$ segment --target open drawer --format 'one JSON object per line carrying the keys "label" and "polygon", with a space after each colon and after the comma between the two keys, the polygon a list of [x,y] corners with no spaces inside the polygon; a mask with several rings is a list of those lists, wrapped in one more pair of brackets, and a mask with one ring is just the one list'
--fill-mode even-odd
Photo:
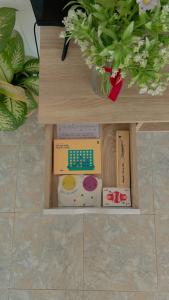
{"label": "open drawer", "polygon": [[77,208],[73,207],[69,208],[68,207],[62,208],[58,207],[58,198],[57,194],[58,182],[58,177],[53,174],[53,142],[57,137],[57,125],[46,125],[45,132],[45,205],[44,214],[78,214],[83,213],[126,214],[140,214],[139,205],[138,191],[137,170],[137,160],[136,137],[136,124],[101,124],[101,139],[102,161],[102,173],[101,175],[104,187],[111,187],[115,186],[116,182],[116,169],[115,165],[116,149],[116,130],[130,130],[130,168],[131,172],[130,176],[131,186],[131,193],[132,207],[98,207],[100,208],[86,207]]}

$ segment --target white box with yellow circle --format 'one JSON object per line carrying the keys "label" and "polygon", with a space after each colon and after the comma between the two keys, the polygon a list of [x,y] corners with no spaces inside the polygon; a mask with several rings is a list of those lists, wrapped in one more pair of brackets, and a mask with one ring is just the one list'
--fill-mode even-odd
{"label": "white box with yellow circle", "polygon": [[102,183],[102,179],[93,175],[62,175],[64,176],[59,176],[58,193],[58,206],[61,207],[100,207],[101,205]]}

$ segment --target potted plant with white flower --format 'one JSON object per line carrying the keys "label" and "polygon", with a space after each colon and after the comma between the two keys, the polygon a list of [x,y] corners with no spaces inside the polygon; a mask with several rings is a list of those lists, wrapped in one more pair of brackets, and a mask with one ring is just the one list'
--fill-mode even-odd
{"label": "potted plant with white flower", "polygon": [[[74,40],[80,47],[83,55],[89,67],[95,69],[97,76],[97,82],[101,82],[100,88],[102,93],[115,102],[125,80],[129,88],[134,85],[137,85],[141,94],[146,93],[154,96],[163,94],[169,83],[169,72],[166,67],[169,60],[169,7],[168,0],[76,0],[69,2],[71,6],[67,17],[63,21],[66,29],[62,37],[66,36],[70,39]],[[95,88],[98,92],[99,88],[96,83]]]}

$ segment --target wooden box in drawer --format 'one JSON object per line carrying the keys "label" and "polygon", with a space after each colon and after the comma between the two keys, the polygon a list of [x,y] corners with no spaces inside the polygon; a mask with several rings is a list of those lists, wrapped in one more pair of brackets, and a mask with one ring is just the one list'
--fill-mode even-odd
{"label": "wooden box in drawer", "polygon": [[119,208],[111,207],[97,207],[99,208],[90,207],[74,208],[76,207],[68,208],[62,208],[58,207],[58,176],[53,175],[53,144],[55,139],[57,139],[57,125],[47,125],[45,131],[45,196],[45,208],[44,212],[50,214],[64,214],[69,213],[73,214],[80,213],[96,213],[119,214],[138,214],[139,212],[138,186],[137,175],[137,160],[136,137],[136,124],[101,124],[101,141],[102,163],[102,169],[101,176],[103,184],[103,187],[111,187],[116,186],[116,132],[119,130],[128,130],[130,134],[130,184],[132,207],[117,207]]}

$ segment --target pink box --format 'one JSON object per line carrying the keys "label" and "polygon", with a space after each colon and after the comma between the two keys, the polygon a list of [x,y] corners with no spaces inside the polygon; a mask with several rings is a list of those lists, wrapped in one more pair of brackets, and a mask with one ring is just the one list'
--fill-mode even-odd
{"label": "pink box", "polygon": [[104,207],[108,206],[119,207],[130,207],[131,205],[130,188],[117,188],[112,187],[108,188],[103,188],[103,205]]}

